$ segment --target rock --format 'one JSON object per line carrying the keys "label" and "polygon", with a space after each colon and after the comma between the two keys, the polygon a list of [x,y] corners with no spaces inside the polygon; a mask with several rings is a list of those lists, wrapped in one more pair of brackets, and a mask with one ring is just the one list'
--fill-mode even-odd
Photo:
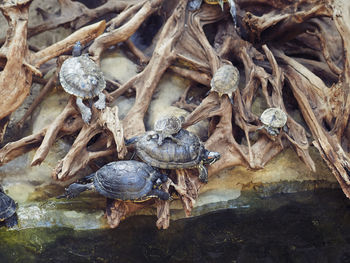
{"label": "rock", "polygon": [[104,52],[104,53],[101,59],[101,69],[107,79],[115,80],[123,84],[132,77],[137,74],[137,65],[129,59],[117,48]]}
{"label": "rock", "polygon": [[[72,29],[63,27],[60,27],[44,32],[30,38],[29,40],[29,44],[34,46],[40,49],[51,45],[67,37],[72,33]],[[60,12],[60,6],[58,1],[54,0],[45,0],[47,1],[34,0],[30,6],[29,13],[29,28],[40,24],[44,21],[42,17],[36,10],[38,7],[51,14],[54,14]]]}

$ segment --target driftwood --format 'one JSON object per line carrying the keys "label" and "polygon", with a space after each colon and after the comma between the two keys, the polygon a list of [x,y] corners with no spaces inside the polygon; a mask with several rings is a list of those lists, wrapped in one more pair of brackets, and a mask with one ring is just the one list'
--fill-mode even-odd
{"label": "driftwood", "polygon": [[[117,109],[108,107],[102,112],[94,109],[91,124],[87,125],[83,123],[72,98],[62,113],[47,127],[37,133],[6,145],[0,151],[0,166],[29,151],[37,149],[31,165],[38,165],[44,160],[54,141],[63,136],[79,132],[71,149],[52,172],[53,179],[67,180],[95,159],[110,155],[120,160],[127,154],[123,140],[145,132],[144,117],[162,75],[168,70],[192,81],[191,86],[202,85],[209,89],[211,77],[223,63],[231,62],[239,68],[242,79],[240,86],[235,92],[233,106],[225,95],[220,97],[213,91],[197,104],[187,102],[186,94],[175,105],[190,111],[182,128],[188,127],[204,119],[209,119],[208,140],[204,143],[209,150],[221,152],[221,159],[209,168],[209,176],[225,168],[241,165],[251,169],[260,169],[275,156],[287,147],[292,147],[300,158],[312,171],[317,171],[309,152],[310,143],[314,145],[333,172],[346,196],[350,198],[350,166],[349,153],[350,128],[348,124],[350,109],[350,72],[349,68],[350,36],[350,3],[346,0],[298,0],[294,1],[236,0],[238,27],[234,27],[227,5],[223,12],[218,6],[205,4],[197,11],[187,11],[188,0],[167,1],[163,0],[123,1],[108,1],[94,9],[88,9],[81,3],[68,0],[60,0],[62,13],[49,15],[46,11],[38,10],[44,18],[44,23],[27,29],[28,9],[31,1],[4,1],[0,8],[8,20],[10,29],[0,51],[0,91],[2,96],[9,99],[0,104],[0,123],[4,130],[9,115],[22,103],[29,91],[33,75],[40,75],[40,66],[53,58],[58,57],[70,50],[75,41],[90,42],[89,53],[94,60],[99,62],[102,53],[111,46],[123,43],[142,63],[143,69],[136,75],[106,95],[110,103],[132,89],[135,93],[135,103],[121,122],[117,116]],[[164,188],[172,186],[181,198],[186,214],[190,213],[201,185],[194,171],[180,170]],[[267,107],[279,107],[288,114],[286,128],[277,136],[272,136],[262,129],[259,114],[252,111],[257,96],[263,98]],[[68,25],[77,31],[65,39],[34,53],[27,48],[27,38],[62,25]],[[151,56],[141,51],[129,38],[153,15],[160,15],[164,22],[156,34],[150,47]],[[137,205],[116,202],[107,215],[109,224],[114,228],[124,216],[153,202]],[[169,226],[169,202],[156,201],[158,217],[157,226],[164,229]],[[101,17],[101,22],[87,26],[91,20],[112,12],[118,13],[106,24]],[[295,119],[296,111],[306,120],[302,124]],[[48,87],[57,81],[53,79],[46,83]],[[211,26],[215,30],[206,30]],[[90,143],[98,135],[98,139]]]}

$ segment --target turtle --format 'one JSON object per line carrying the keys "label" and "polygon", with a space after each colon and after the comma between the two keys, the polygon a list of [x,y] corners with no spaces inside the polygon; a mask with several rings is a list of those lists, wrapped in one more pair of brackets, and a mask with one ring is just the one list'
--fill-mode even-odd
{"label": "turtle", "polygon": [[7,227],[11,228],[17,225],[18,224],[16,210],[16,206],[15,202],[12,198],[5,194],[2,187],[0,185],[0,221],[4,221]]}
{"label": "turtle", "polygon": [[280,128],[284,127],[287,121],[287,114],[282,110],[278,108],[268,108],[261,114],[260,119],[263,124],[264,125],[260,128],[265,128],[268,133],[273,136],[277,136],[279,133]]}
{"label": "turtle", "polygon": [[165,169],[174,169],[197,168],[199,172],[199,177],[200,181],[206,183],[208,180],[208,173],[207,168],[203,165],[208,164],[210,165],[220,159],[220,154],[217,152],[212,152],[204,148],[204,145],[196,135],[182,128],[174,137],[182,143],[178,144],[169,138],[165,138],[162,145],[158,145],[158,137],[151,131],[145,133],[141,135],[126,140],[127,145],[135,142],[135,151],[137,156],[143,161],[154,167]]}
{"label": "turtle", "polygon": [[173,137],[173,135],[179,132],[184,121],[184,117],[183,116],[179,117],[177,117],[173,115],[169,116],[165,116],[157,120],[154,126],[154,131],[157,133],[158,137],[158,145],[162,145],[163,141],[165,138],[169,138],[176,142],[176,143],[181,144],[181,141],[180,141]]}
{"label": "turtle", "polygon": [[232,93],[238,88],[239,80],[240,77],[238,69],[234,66],[230,64],[225,64],[218,69],[212,78],[210,83],[211,87],[210,91],[214,91],[218,93],[220,97],[225,94],[227,94],[232,104],[233,104]]}
{"label": "turtle", "polygon": [[117,161],[108,163],[95,172],[83,178],[81,183],[77,182],[70,185],[65,189],[65,193],[57,198],[73,198],[78,196],[82,192],[88,190],[95,190],[102,195],[110,199],[114,199],[123,201],[138,202],[142,202],[155,197],[164,200],[169,200],[169,194],[160,189],[160,185],[168,180],[168,177],[146,163],[133,160],[127,160],[123,161]]}
{"label": "turtle", "polygon": [[[237,24],[236,17],[236,8],[234,0],[204,0],[204,2],[208,4],[215,5],[220,5],[220,6],[223,11],[224,3],[229,3],[230,7],[230,13],[233,19],[234,24],[235,28]],[[199,9],[203,1],[203,0],[190,0],[188,3],[188,8],[190,11],[194,11]]]}
{"label": "turtle", "polygon": [[98,100],[94,104],[96,108],[101,110],[105,108],[106,104],[106,97],[103,92],[106,86],[106,82],[103,73],[94,61],[89,58],[87,54],[82,55],[82,46],[79,41],[73,46],[72,57],[65,60],[62,65],[59,73],[59,77],[61,85],[66,92],[76,97],[76,103],[81,113],[83,121],[89,124],[92,114],[90,108],[83,103],[83,99],[91,99],[98,96]]}

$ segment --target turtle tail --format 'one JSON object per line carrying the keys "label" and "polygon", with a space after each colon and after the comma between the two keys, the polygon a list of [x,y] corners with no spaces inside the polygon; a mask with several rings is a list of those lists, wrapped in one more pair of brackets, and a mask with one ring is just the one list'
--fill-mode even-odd
{"label": "turtle tail", "polygon": [[78,196],[81,193],[87,190],[91,190],[93,187],[93,183],[85,184],[74,183],[70,185],[65,189],[65,193],[62,195],[57,197],[57,199],[66,198],[74,198]]}

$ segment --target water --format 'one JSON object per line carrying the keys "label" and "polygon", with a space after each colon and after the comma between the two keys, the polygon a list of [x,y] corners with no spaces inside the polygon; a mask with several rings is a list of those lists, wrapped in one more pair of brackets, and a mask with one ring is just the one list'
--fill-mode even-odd
{"label": "water", "polygon": [[158,230],[155,226],[155,216],[136,216],[125,220],[117,229],[110,229],[75,231],[69,228],[39,228],[7,231],[3,227],[0,231],[0,254],[1,262],[141,262],[297,262],[350,262],[350,202],[338,188],[334,190],[321,190],[291,194],[280,195],[269,198],[257,198],[259,205],[247,206],[236,206],[239,208],[221,210],[207,215],[174,221],[168,230]]}

